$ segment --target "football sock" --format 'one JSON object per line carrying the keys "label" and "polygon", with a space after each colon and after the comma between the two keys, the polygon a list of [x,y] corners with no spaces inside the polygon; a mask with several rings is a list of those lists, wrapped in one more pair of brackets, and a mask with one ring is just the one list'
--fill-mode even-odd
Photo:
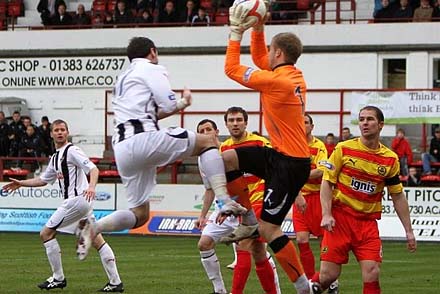
{"label": "football sock", "polygon": [[232,244],[234,255],[234,261],[232,262],[236,263],[237,261],[237,245],[235,242],[233,243]]}
{"label": "football sock", "polygon": [[223,280],[220,269],[220,265],[218,259],[216,255],[215,249],[211,249],[206,251],[200,251],[201,261],[206,273],[208,277],[211,281],[213,285],[215,293],[227,293]]}
{"label": "football sock", "polygon": [[60,281],[64,280],[64,275],[62,266],[61,255],[61,250],[59,244],[55,238],[44,242],[43,244],[46,250],[46,253],[52,270],[53,276],[56,280]]}
{"label": "football sock", "polygon": [[108,277],[109,281],[112,285],[117,285],[121,283],[120,277],[117,268],[115,260],[115,257],[111,247],[106,243],[103,244],[98,251],[101,258],[101,261],[105,271]]}
{"label": "football sock", "polygon": [[381,292],[379,281],[375,281],[373,282],[364,282],[363,285],[363,294],[380,294]]}
{"label": "football sock", "polygon": [[312,251],[309,242],[305,242],[307,243],[297,243],[298,245],[299,250],[300,254],[300,259],[304,269],[306,275],[308,279],[312,278],[315,272],[315,259]]}
{"label": "football sock", "polygon": [[307,277],[305,276],[303,268],[301,264],[294,244],[290,241],[286,235],[284,235],[279,237],[272,241],[269,245],[273,251],[278,261],[286,273],[290,280],[294,283],[295,287],[300,293],[305,290],[309,288]]}
{"label": "football sock", "polygon": [[261,285],[266,294],[276,294],[277,292],[274,275],[274,271],[268,259],[267,258],[262,261],[257,263],[257,261],[255,264],[256,272]]}
{"label": "football sock", "polygon": [[119,231],[127,229],[132,229],[136,225],[137,219],[135,215],[132,211],[128,210],[121,210],[113,212],[109,215],[102,218],[96,222],[95,231],[96,234],[103,232],[112,232]]}
{"label": "football sock", "polygon": [[271,266],[273,270],[274,276],[274,280],[276,288],[278,294],[281,294],[281,291],[279,282],[279,278],[277,272],[276,265],[274,261],[272,256],[271,255],[268,251],[266,251],[266,255]]}
{"label": "football sock", "polygon": [[217,148],[212,148],[200,154],[200,168],[205,174],[212,189],[219,200],[222,200],[227,202],[230,198],[227,192],[226,186],[226,182],[225,169],[223,161],[219,152]]}
{"label": "football sock", "polygon": [[232,289],[232,294],[243,294],[244,289],[251,270],[251,256],[250,252],[242,250],[237,250],[237,263],[235,267],[233,272]]}

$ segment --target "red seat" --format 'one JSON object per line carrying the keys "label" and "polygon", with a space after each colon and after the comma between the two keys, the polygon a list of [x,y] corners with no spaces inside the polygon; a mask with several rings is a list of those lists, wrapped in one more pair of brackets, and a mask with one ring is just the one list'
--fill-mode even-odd
{"label": "red seat", "polygon": [[229,20],[229,15],[228,11],[217,11],[215,15],[215,23],[220,24],[224,24],[224,25],[228,24]]}
{"label": "red seat", "polygon": [[117,2],[117,1],[112,0],[108,2],[108,10],[109,12],[113,12],[115,9]]}
{"label": "red seat", "polygon": [[399,175],[399,178],[401,182],[405,182],[408,181],[408,176]]}
{"label": "red seat", "polygon": [[103,170],[99,172],[99,177],[119,177],[119,174],[117,170]]}
{"label": "red seat", "polygon": [[7,8],[8,6],[6,2],[0,2],[0,19],[3,21],[6,16],[8,8]]}
{"label": "red seat", "polygon": [[425,175],[421,177],[421,181],[424,182],[440,182],[440,175]]}
{"label": "red seat", "polygon": [[94,14],[95,15],[100,14],[104,14],[106,11],[107,10],[106,5],[107,7],[106,2],[102,2],[101,1],[97,2],[94,2],[92,5],[92,10]]}
{"label": "red seat", "polygon": [[22,15],[22,7],[21,3],[17,2],[13,2],[15,3],[9,3],[8,8],[8,16],[13,17],[17,17]]}
{"label": "red seat", "polygon": [[25,169],[14,170],[8,169],[4,169],[3,171],[3,175],[6,176],[10,177],[17,176],[23,176],[21,177],[27,176],[30,172],[29,170]]}
{"label": "red seat", "polygon": [[212,1],[210,0],[201,0],[200,2],[200,6],[205,8],[206,10],[210,10],[212,7]]}
{"label": "red seat", "polygon": [[310,7],[310,0],[297,0],[297,9],[300,10],[308,10]]}
{"label": "red seat", "polygon": [[100,158],[92,157],[90,157],[90,161],[95,164],[98,164],[100,162]]}

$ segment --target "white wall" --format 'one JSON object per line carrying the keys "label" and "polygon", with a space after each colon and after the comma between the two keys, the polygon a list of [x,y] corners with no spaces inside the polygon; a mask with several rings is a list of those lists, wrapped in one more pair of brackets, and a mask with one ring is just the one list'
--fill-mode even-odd
{"label": "white wall", "polygon": [[[424,50],[415,52],[399,51],[399,46],[408,46],[431,47],[440,44],[440,31],[437,23],[411,24],[337,25],[313,26],[272,26],[267,28],[267,40],[278,32],[290,30],[298,34],[307,48],[318,48],[319,53],[304,53],[297,65],[302,69],[310,89],[323,89],[358,88],[373,89],[381,86],[380,60],[383,53],[379,49],[395,45],[397,54],[407,56],[407,88],[426,88],[431,86],[430,56],[439,52]],[[147,36],[155,40],[160,52],[161,48],[204,47],[225,47],[228,33],[228,27],[194,28],[180,28],[110,29],[0,32],[0,60],[12,51],[29,50],[25,53],[30,59],[47,50],[92,49],[102,49],[102,56],[106,56],[107,49],[123,49],[131,37],[140,35]],[[43,115],[48,115],[52,119],[62,117],[71,123],[71,134],[76,135],[75,142],[83,141],[84,147],[92,156],[102,156],[104,137],[104,88],[81,88],[5,89],[3,86],[0,90],[0,97],[15,96],[24,98],[28,101],[33,119],[38,120]],[[224,55],[182,55],[177,53],[173,55],[160,55],[160,63],[166,66],[170,72],[173,88],[181,89],[185,86],[195,89],[241,89],[239,85],[226,78],[223,72]],[[191,110],[196,111],[211,110],[222,111],[233,104],[242,106],[249,110],[258,110],[259,104],[257,95],[210,95],[195,95],[195,100]],[[309,99],[308,110],[339,110],[339,96],[329,97],[330,94],[312,94]],[[338,133],[338,120],[331,116],[318,116],[315,131],[315,135],[324,135],[328,132]],[[190,129],[194,127],[200,116],[191,116],[184,122]],[[174,125],[179,123],[178,118],[170,118],[163,125]],[[257,129],[256,117],[251,117],[250,130]],[[242,63],[252,65],[249,56],[245,54],[242,58]],[[384,130],[384,135],[392,135],[395,129],[391,127]],[[243,41],[243,45],[249,45],[249,39],[247,34]],[[376,52],[372,51],[370,46],[381,45]],[[344,104],[344,110],[350,110],[349,101]],[[221,115],[213,116],[221,124]],[[353,133],[357,135],[357,128],[352,126]],[[225,129],[221,125],[221,132],[226,135]],[[348,124],[349,120],[348,115],[343,121]],[[357,53],[349,52],[356,47]],[[342,52],[334,53],[336,47]],[[367,46],[365,51],[358,49]]]}

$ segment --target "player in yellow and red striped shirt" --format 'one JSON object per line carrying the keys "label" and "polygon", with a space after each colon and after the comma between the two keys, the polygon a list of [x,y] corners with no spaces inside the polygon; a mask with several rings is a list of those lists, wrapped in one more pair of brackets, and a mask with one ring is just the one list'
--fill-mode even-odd
{"label": "player in yellow and red striped shirt", "polygon": [[339,143],[326,164],[321,187],[322,220],[321,225],[325,230],[321,248],[321,266],[319,275],[313,277],[312,293],[319,293],[337,279],[341,272],[342,264],[348,263],[348,255],[351,250],[360,264],[363,281],[363,294],[380,294],[379,275],[382,258],[382,248],[378,228],[377,221],[381,216],[381,201],[384,188],[386,186],[392,198],[395,209],[406,232],[408,250],[413,253],[416,249],[416,241],[413,233],[408,206],[399,177],[399,163],[397,155],[379,142],[380,132],[384,125],[384,116],[381,110],[374,106],[366,106],[359,111],[359,119],[360,137]]}

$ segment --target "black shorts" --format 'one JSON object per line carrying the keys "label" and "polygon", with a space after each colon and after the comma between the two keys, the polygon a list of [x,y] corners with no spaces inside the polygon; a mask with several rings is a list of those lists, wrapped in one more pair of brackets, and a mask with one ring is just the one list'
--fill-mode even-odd
{"label": "black shorts", "polygon": [[235,149],[238,157],[240,171],[252,174],[265,180],[265,187],[263,204],[263,208],[261,214],[261,219],[272,224],[281,225],[286,216],[291,208],[294,201],[300,190],[306,182],[309,177],[311,163],[309,158],[298,158],[287,156],[271,148],[263,147],[243,147]]}

